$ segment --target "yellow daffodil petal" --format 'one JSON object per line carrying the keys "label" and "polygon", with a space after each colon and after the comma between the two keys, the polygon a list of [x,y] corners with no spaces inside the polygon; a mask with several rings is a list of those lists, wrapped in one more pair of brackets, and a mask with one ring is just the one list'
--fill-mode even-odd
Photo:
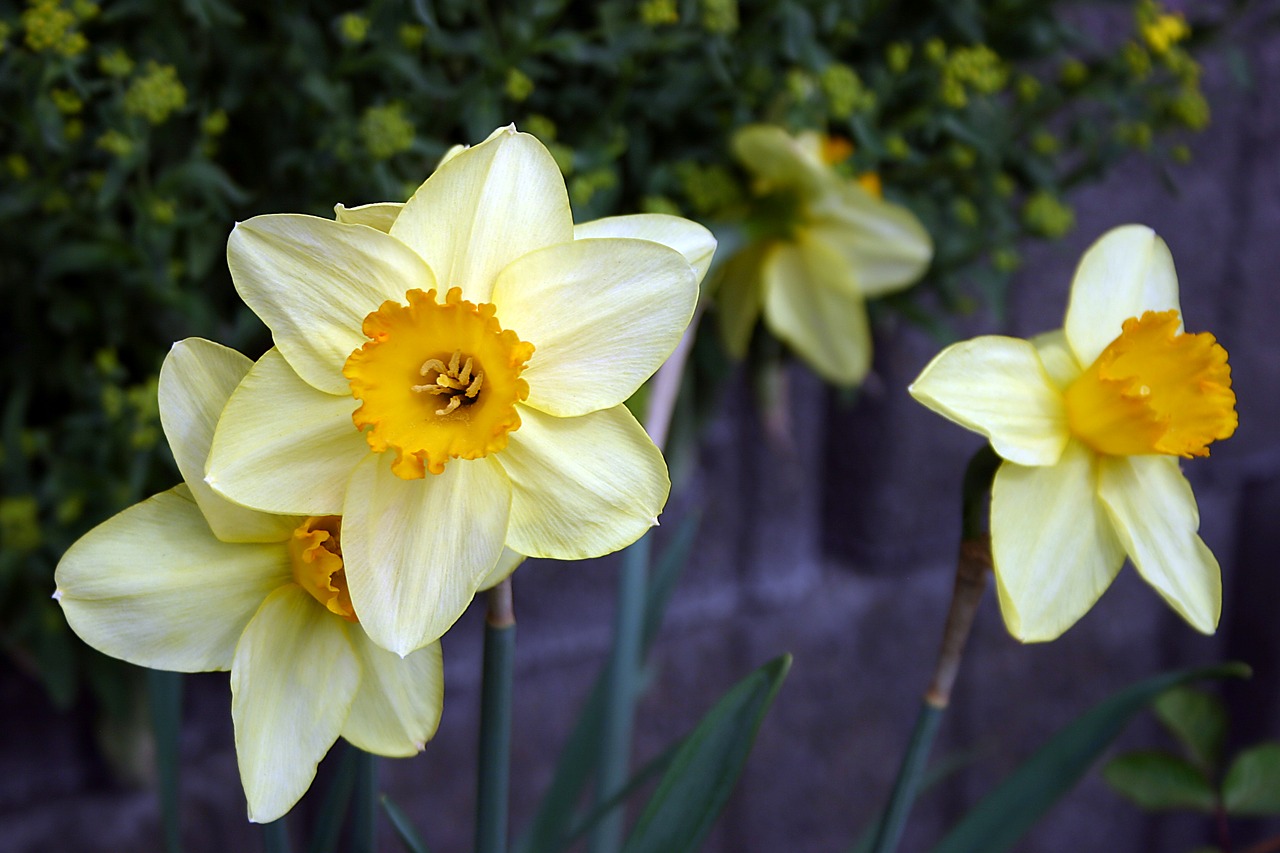
{"label": "yellow daffodil petal", "polygon": [[632,238],[656,242],[678,251],[694,269],[700,283],[703,279],[710,266],[718,242],[710,231],[702,225],[680,217],[662,214],[636,214],[610,217],[574,225],[574,240],[601,238]]}
{"label": "yellow daffodil petal", "polygon": [[761,273],[766,258],[774,244],[764,243],[753,243],[730,257],[719,269],[710,282],[710,287],[714,290],[720,336],[727,352],[734,358],[741,359],[746,356],[755,327],[763,308],[764,289]]}
{"label": "yellow daffodil petal", "polygon": [[1221,606],[1221,576],[1218,562],[1197,534],[1199,515],[1194,496],[1174,457],[1153,456],[1101,457],[1098,494],[1110,514],[1116,533],[1140,574],[1193,627],[1206,634],[1213,633],[1218,623]]}
{"label": "yellow daffodil petal", "polygon": [[124,510],[80,538],[62,557],[55,574],[57,597],[73,630],[90,645],[107,654],[145,667],[188,672],[229,669],[239,636],[265,596],[290,580],[288,557],[282,544],[229,544],[214,537],[187,487],[179,486]]}
{"label": "yellow daffodil petal", "polygon": [[383,202],[363,205],[352,208],[348,208],[341,204],[335,205],[335,218],[338,223],[364,225],[389,234],[392,225],[405,205],[401,202]]}
{"label": "yellow daffodil petal", "polygon": [[817,242],[777,243],[766,256],[763,271],[765,321],[774,334],[794,349],[826,380],[843,385],[856,384],[864,378],[870,368],[871,356],[870,330],[864,302],[860,296],[850,295],[846,282],[849,272],[842,258],[832,250]]}
{"label": "yellow daffodil petal", "polygon": [[1030,468],[1005,461],[1000,467],[993,482],[991,517],[992,548],[999,601],[1007,628],[1014,637],[1026,643],[1056,639],[1088,611],[1114,579],[1124,562],[1124,551],[1095,492],[1097,458],[1079,442],[1069,442],[1056,465]]}
{"label": "yellow daffodil petal", "polygon": [[494,569],[479,583],[479,590],[484,591],[496,586],[513,574],[516,569],[527,559],[525,555],[520,554],[505,546]]}
{"label": "yellow daffodil petal", "polygon": [[620,405],[574,418],[560,418],[523,407],[522,428],[511,436],[510,444],[498,458],[514,489],[507,546],[524,555],[562,559],[587,559],[626,547],[655,525],[671,486],[661,453],[625,406]]}
{"label": "yellow daffodil petal", "polygon": [[432,271],[412,249],[380,231],[305,215],[275,214],[258,216],[237,225],[228,240],[228,263],[235,287],[245,302],[270,328],[274,342],[294,370],[311,386],[332,394],[348,394],[347,382],[341,371],[346,358],[365,341],[360,328],[365,317],[387,299],[402,301],[407,289],[429,290],[437,285]]}
{"label": "yellow daffodil petal", "polygon": [[444,690],[441,649],[439,642],[433,643],[403,658],[377,646],[358,628],[351,628],[350,637],[361,666],[361,683],[341,733],[343,738],[364,751],[383,756],[409,757],[421,751],[437,730],[441,714]]}
{"label": "yellow daffodil petal", "polygon": [[[480,303],[489,302],[497,273],[519,257],[545,247],[573,240],[573,222],[563,177],[548,151],[533,137],[510,128],[499,129],[487,142],[465,150],[443,163],[406,204],[390,230],[391,235],[414,249],[432,268],[443,290],[459,287],[465,300]],[[500,320],[510,328],[508,320],[500,314]]]}
{"label": "yellow daffodil petal", "polygon": [[1124,321],[1150,311],[1180,310],[1177,279],[1171,254],[1166,244],[1148,227],[1128,224],[1109,231],[1091,246],[1082,257],[1074,276],[1065,323],[1066,336],[1079,364],[1088,367],[1121,333]]}
{"label": "yellow daffodil petal", "polygon": [[742,128],[734,134],[731,145],[735,156],[763,185],[759,188],[765,191],[788,188],[798,189],[802,192],[816,192],[835,175],[820,158],[820,146],[811,144],[811,138],[790,136],[781,127],[770,125],[751,125]]}
{"label": "yellow daffodil petal", "polygon": [[215,493],[204,481],[204,472],[216,425],[229,397],[251,367],[251,360],[235,351],[207,340],[192,338],[174,344],[161,369],[158,386],[160,419],[177,466],[215,536],[227,542],[280,542],[288,539],[297,519],[260,512],[240,506]]}
{"label": "yellow daffodil petal", "polygon": [[356,465],[369,454],[368,444],[352,422],[352,412],[357,405],[349,393],[341,397],[319,391],[299,377],[275,348],[260,358],[231,396],[216,429],[206,471],[206,480],[216,492],[238,503],[271,512],[318,516],[337,515],[342,511],[347,481]]}
{"label": "yellow daffodil petal", "polygon": [[343,521],[343,555],[349,592],[362,626],[376,644],[404,656],[438,639],[458,619],[499,558],[507,530],[511,504],[511,486],[505,473],[492,457],[451,462],[442,473],[417,480],[403,480],[392,472],[389,459],[371,456],[357,468],[350,481]]}
{"label": "yellow daffodil petal", "polygon": [[986,436],[1000,456],[1021,465],[1040,466],[1056,464],[1069,439],[1064,402],[1060,391],[1053,385],[1031,341],[1001,336],[984,336],[949,346],[929,363],[909,389],[913,397],[929,408],[960,425]]}
{"label": "yellow daffodil petal", "polygon": [[830,191],[810,203],[811,222],[803,226],[807,236],[824,242],[843,256],[859,293],[869,298],[900,290],[916,282],[924,273],[932,260],[933,246],[930,235],[915,215],[904,206],[880,200],[856,184],[845,182],[834,185]]}
{"label": "yellow daffodil petal", "polygon": [[612,238],[568,242],[528,254],[501,270],[491,294],[502,323],[536,348],[522,376],[529,384],[528,405],[558,416],[574,416],[615,406],[633,394],[673,351],[690,321],[697,299],[697,281],[691,265],[676,251],[653,241]]}
{"label": "yellow daffodil petal", "polygon": [[338,737],[352,705],[361,677],[360,665],[348,637],[346,625],[294,584],[286,584],[268,596],[244,631],[237,646],[231,676],[232,710],[237,758],[251,822],[266,823],[282,817],[310,787],[319,762]]}
{"label": "yellow daffodil petal", "polygon": [[1065,391],[1080,375],[1082,370],[1073,353],[1062,329],[1036,335],[1031,341],[1035,348],[1045,372],[1058,390]]}

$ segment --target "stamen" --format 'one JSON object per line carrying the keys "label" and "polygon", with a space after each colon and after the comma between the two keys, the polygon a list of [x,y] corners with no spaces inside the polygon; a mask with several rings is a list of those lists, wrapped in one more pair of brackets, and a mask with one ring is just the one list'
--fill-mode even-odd
{"label": "stamen", "polygon": [[479,393],[483,379],[483,374],[477,374],[467,388],[465,393],[468,398],[475,398]]}
{"label": "stamen", "polygon": [[426,376],[430,371],[434,370],[440,373],[446,373],[446,365],[439,359],[432,358],[423,363],[420,369],[420,375]]}
{"label": "stamen", "polygon": [[436,410],[437,415],[442,416],[450,414],[460,406],[462,398],[457,395],[450,397],[448,404],[445,408]]}
{"label": "stamen", "polygon": [[475,402],[481,389],[483,374],[477,371],[472,376],[475,365],[474,358],[468,355],[464,363],[461,350],[454,350],[447,365],[440,358],[431,358],[423,363],[419,372],[425,376],[435,373],[433,383],[411,386],[412,391],[440,396],[445,394],[451,398],[444,408],[435,410],[436,416],[446,416],[457,410],[464,402],[470,404]]}

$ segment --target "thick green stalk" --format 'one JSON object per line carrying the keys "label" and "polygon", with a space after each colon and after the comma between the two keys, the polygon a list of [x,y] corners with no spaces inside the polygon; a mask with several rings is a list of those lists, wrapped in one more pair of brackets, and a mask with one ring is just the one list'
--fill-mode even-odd
{"label": "thick green stalk", "polygon": [[357,749],[355,773],[354,800],[352,823],[351,850],[355,853],[377,853],[376,835],[376,817],[378,809],[378,760],[376,756]]}
{"label": "thick green stalk", "polygon": [[926,691],[891,794],[873,840],[871,853],[892,853],[899,844],[926,769],[928,757],[950,697],[976,613],[985,589],[991,564],[990,540],[981,527],[992,482],[1000,461],[988,444],[971,459],[964,478],[962,504],[962,532],[952,597],[932,680]]}
{"label": "thick green stalk", "polygon": [[514,658],[516,627],[512,601],[511,582],[509,578],[487,592],[488,608],[484,640],[475,850],[479,853],[505,853],[507,848],[510,750]]}
{"label": "thick green stalk", "polygon": [[180,792],[180,749],[182,678],[180,673],[155,670],[147,670],[148,701],[156,750],[157,777],[161,809],[165,850],[169,853],[181,853]]}
{"label": "thick green stalk", "polygon": [[265,853],[290,853],[290,844],[285,816],[275,821],[261,825]]}

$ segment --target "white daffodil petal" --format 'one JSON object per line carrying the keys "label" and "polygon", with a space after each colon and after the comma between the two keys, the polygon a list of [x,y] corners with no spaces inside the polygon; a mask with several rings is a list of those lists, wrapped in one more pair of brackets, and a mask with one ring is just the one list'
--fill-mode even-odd
{"label": "white daffodil petal", "polygon": [[350,392],[341,370],[348,356],[367,341],[361,330],[364,318],[387,300],[403,302],[409,289],[429,290],[437,285],[431,270],[413,250],[379,230],[305,215],[277,214],[258,216],[236,225],[228,241],[228,262],[234,285],[245,302],[270,328],[274,342],[294,370],[311,386],[335,395]]}
{"label": "white daffodil petal", "polygon": [[336,222],[346,224],[364,225],[389,234],[392,225],[404,206],[404,202],[383,202],[363,205],[352,208],[348,208],[341,204],[337,204],[334,209]]}
{"label": "white daffodil petal", "polygon": [[1007,462],[1000,466],[993,484],[991,514],[992,547],[999,600],[1006,625],[1012,635],[1025,643],[1056,639],[1090,609],[1116,576],[1124,561],[1124,552],[1094,491],[1096,458],[1082,444],[1069,442],[1056,466],[1026,467]]}
{"label": "white daffodil petal", "polygon": [[409,757],[421,751],[437,730],[441,715],[444,689],[441,648],[437,641],[403,658],[375,645],[358,626],[349,626],[350,637],[361,665],[361,683],[341,733],[343,738],[365,752],[386,756]]}
{"label": "white daffodil petal", "polygon": [[227,542],[281,542],[288,538],[297,523],[296,519],[251,510],[231,502],[214,492],[204,481],[204,470],[218,420],[229,397],[253,364],[251,360],[235,351],[207,340],[192,338],[174,344],[161,369],[158,386],[159,412],[162,426],[179,470],[215,536]]}
{"label": "white daffodil petal", "polygon": [[678,252],[658,243],[633,239],[611,238],[574,241],[527,254],[500,271],[492,295],[499,321],[536,348],[523,374],[529,385],[528,405],[559,416],[575,416],[617,405],[632,395],[673,351],[690,321],[698,297],[694,270]]}
{"label": "white daffodil petal", "polygon": [[1101,462],[1098,492],[1114,523],[1116,533],[1141,576],[1193,627],[1206,634],[1213,633],[1218,623],[1221,607],[1221,574],[1217,560],[1197,534],[1199,515],[1192,489],[1181,472],[1176,457],[1152,456],[1104,457]]}
{"label": "white daffodil petal", "polygon": [[1111,230],[1094,243],[1081,258],[1073,280],[1065,324],[1065,333],[1080,365],[1087,368],[1121,332],[1124,319],[1141,316],[1146,311],[1180,310],[1177,279],[1171,254],[1166,244],[1148,227],[1137,225],[1126,225]]}
{"label": "white daffodil petal", "polygon": [[357,404],[350,395],[336,396],[319,391],[301,379],[274,348],[260,359],[231,396],[216,429],[206,471],[206,481],[218,493],[238,503],[266,511],[299,515],[335,515],[341,513],[348,478],[356,465],[371,451],[350,417]]}
{"label": "white daffodil petal", "polygon": [[930,235],[915,215],[904,206],[878,199],[854,183],[839,183],[813,202],[810,212],[811,222],[804,226],[808,236],[822,241],[841,254],[852,273],[858,290],[864,297],[870,298],[900,290],[916,282],[926,271],[932,259],[933,247]]}
{"label": "white daffodil petal", "polygon": [[587,559],[626,547],[655,525],[671,488],[663,456],[625,406],[619,406],[575,418],[560,418],[526,408],[521,409],[522,428],[511,434],[509,446],[497,457],[512,482],[513,497],[507,546],[524,555],[562,559]]}
{"label": "white daffodil petal", "polygon": [[679,252],[694,269],[700,283],[709,269],[717,244],[716,239],[708,229],[701,225],[681,217],[662,214],[636,214],[610,217],[576,225],[574,229],[574,240],[601,238],[632,238],[657,242]]}
{"label": "white daffodil petal", "polygon": [[498,560],[506,536],[511,504],[511,484],[494,458],[449,461],[443,473],[418,480],[402,480],[390,471],[390,460],[371,455],[353,474],[343,515],[343,558],[350,595],[362,625],[376,644],[404,656],[440,638],[460,616]]}
{"label": "white daffodil petal", "polygon": [[762,183],[761,189],[797,188],[807,193],[817,192],[827,182],[836,179],[836,174],[820,159],[820,145],[814,145],[815,137],[807,136],[793,138],[781,128],[773,125],[752,125],[741,128],[734,134],[731,144],[735,157]]}
{"label": "white daffodil petal", "polygon": [[497,273],[517,258],[544,247],[573,240],[573,222],[563,177],[548,151],[534,138],[511,127],[443,162],[410,199],[392,227],[391,235],[412,247],[434,271],[443,292],[454,287],[461,287],[463,299],[478,303],[489,302]]}
{"label": "white daffodil petal", "polygon": [[505,546],[494,569],[479,583],[479,591],[484,591],[490,589],[510,577],[519,566],[527,559],[525,555],[520,554]]}
{"label": "white daffodil petal", "polygon": [[360,666],[345,629],[345,622],[325,609],[297,585],[289,583],[268,596],[240,638],[231,672],[232,708],[237,758],[251,822],[266,823],[282,817],[309,788],[318,764],[336,740],[351,707],[361,678]]}
{"label": "white daffodil petal", "polygon": [[949,419],[988,438],[999,455],[1020,465],[1039,466],[1056,464],[1069,439],[1064,400],[1045,371],[1033,343],[1021,339],[997,336],[984,336],[949,346],[934,358],[908,390],[922,404]]}
{"label": "white daffodil petal", "polygon": [[762,272],[765,321],[774,334],[798,352],[823,378],[841,385],[857,384],[866,376],[871,364],[871,337],[865,306],[861,296],[851,295],[845,280],[849,272],[842,258],[821,243],[779,243],[767,254]]}
{"label": "white daffodil petal", "polygon": [[1056,330],[1035,336],[1030,341],[1035,348],[1045,372],[1059,391],[1065,391],[1080,375],[1082,371],[1067,341],[1064,330]]}
{"label": "white daffodil petal", "polygon": [[239,635],[265,597],[292,577],[288,556],[282,543],[251,544],[222,542],[214,536],[186,486],[178,486],[122,511],[85,534],[61,558],[55,574],[57,597],[71,627],[84,641],[108,655],[151,668],[189,672],[229,669]]}

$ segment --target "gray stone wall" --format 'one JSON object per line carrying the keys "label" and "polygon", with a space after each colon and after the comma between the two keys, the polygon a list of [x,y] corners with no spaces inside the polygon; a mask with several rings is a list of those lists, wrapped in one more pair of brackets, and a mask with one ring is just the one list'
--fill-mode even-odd
{"label": "gray stone wall", "polygon": [[[698,547],[673,602],[638,720],[637,757],[652,756],[691,726],[722,692],[749,670],[786,650],[796,655],[792,672],[764,728],[739,789],[707,845],[713,851],[844,850],[884,801],[932,662],[950,590],[957,535],[959,476],[978,439],[912,403],[904,389],[939,346],[911,327],[881,327],[875,375],[853,405],[841,403],[800,368],[792,372],[795,433],[789,447],[765,437],[739,381],[704,438],[697,465],[667,515],[700,505],[705,513]],[[976,317],[966,332],[1034,333],[1059,325],[1075,260],[1091,241],[1113,225],[1142,221],[1169,242],[1178,267],[1188,328],[1213,331],[1230,352],[1241,422],[1237,436],[1186,468],[1201,504],[1203,535],[1224,565],[1223,628],[1211,639],[1194,634],[1127,568],[1093,611],[1054,644],[1023,647],[1005,633],[991,595],[985,600],[935,756],[973,751],[970,765],[921,801],[903,849],[922,850],[1057,728],[1117,688],[1165,669],[1230,658],[1249,661],[1258,673],[1252,681],[1227,686],[1237,746],[1280,734],[1280,572],[1280,440],[1280,287],[1280,109],[1273,84],[1280,79],[1280,37],[1263,32],[1240,37],[1253,73],[1253,89],[1240,89],[1220,57],[1206,63],[1206,88],[1215,112],[1213,127],[1195,142],[1196,162],[1178,173],[1181,195],[1168,195],[1147,163],[1136,161],[1077,197],[1078,229],[1059,245],[1030,247],[1004,324]],[[92,756],[89,719],[50,712],[40,690],[18,673],[0,670],[0,848],[16,851],[159,850],[157,811],[152,792],[114,787]],[[513,825],[526,826],[609,641],[616,561],[581,564],[530,563],[515,576],[519,633],[513,780]],[[447,699],[440,734],[420,758],[381,763],[383,787],[418,820],[435,853],[468,850],[471,835],[481,614],[475,607],[445,640]],[[232,750],[225,674],[187,679],[183,796],[186,838],[195,851],[257,850],[258,835],[245,823]],[[1112,795],[1093,773],[1018,848],[1029,853],[1189,850],[1210,840],[1208,824],[1191,818],[1147,818]],[[1126,732],[1122,746],[1159,743],[1155,726],[1143,720]]]}

